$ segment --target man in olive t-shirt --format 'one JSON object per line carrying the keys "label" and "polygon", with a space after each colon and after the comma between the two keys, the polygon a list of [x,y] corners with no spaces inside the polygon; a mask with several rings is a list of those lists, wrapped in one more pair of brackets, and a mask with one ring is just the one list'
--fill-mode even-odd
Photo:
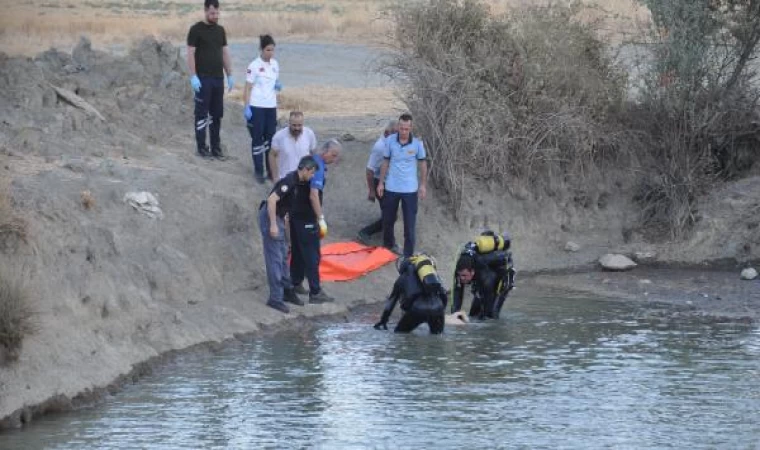
{"label": "man in olive t-shirt", "polygon": [[[197,150],[200,156],[205,157],[213,156],[219,159],[223,159],[220,141],[221,120],[223,116],[224,77],[227,73],[227,89],[231,91],[234,84],[231,69],[231,60],[228,49],[226,36],[224,28],[218,24],[219,12],[219,0],[204,0],[205,20],[192,25],[187,38],[187,63],[191,76],[191,85],[195,93],[195,127]],[[210,133],[210,151],[206,144],[206,130],[208,126]]]}

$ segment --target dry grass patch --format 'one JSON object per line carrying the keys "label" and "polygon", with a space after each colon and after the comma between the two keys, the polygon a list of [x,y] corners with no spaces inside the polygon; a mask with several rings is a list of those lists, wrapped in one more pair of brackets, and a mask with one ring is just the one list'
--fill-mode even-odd
{"label": "dry grass patch", "polygon": [[[67,4],[44,2],[6,5],[0,20],[0,51],[11,54],[34,54],[52,47],[66,47],[75,45],[81,35],[87,35],[96,47],[128,43],[148,35],[183,43],[190,25],[203,18],[202,4],[195,2],[116,1],[102,2],[74,0]],[[280,38],[317,38],[327,40],[371,41],[385,33],[387,24],[378,20],[380,1],[367,1],[329,0],[323,4],[298,1],[275,3],[223,2],[220,23],[225,26],[230,40],[254,39],[261,33],[271,33]]]}
{"label": "dry grass patch", "polygon": [[[72,0],[57,2],[39,0],[31,2],[3,2],[3,13],[0,17],[0,52],[31,55],[54,46],[66,48],[75,45],[81,35],[88,35],[97,48],[117,44],[123,45],[149,35],[178,42],[184,41],[189,26],[203,16],[201,3],[188,0],[161,2],[154,0],[131,1],[127,0]],[[393,23],[384,13],[393,2],[386,0],[288,0],[281,2],[251,2],[241,1],[223,1],[221,23],[227,28],[230,40],[253,39],[263,32],[272,33],[279,38],[312,39],[374,43],[387,34]],[[639,7],[635,0],[583,0],[587,4],[599,4],[599,8],[610,14],[604,14],[605,28],[612,34],[620,34],[639,19],[647,19],[646,9]],[[487,2],[493,14],[504,14],[521,5],[545,3],[550,0],[492,0]],[[589,9],[589,19],[601,16]]]}
{"label": "dry grass patch", "polygon": [[21,277],[17,275],[10,275],[8,270],[0,270],[0,365],[17,360],[21,349],[24,338],[36,331],[36,323],[35,319],[36,313],[31,304],[31,300],[25,287],[21,281]]}
{"label": "dry grass patch", "polygon": [[11,239],[17,239],[26,242],[27,238],[27,225],[25,221],[16,215],[12,208],[9,197],[6,192],[0,190],[0,252],[4,249],[6,242]]}
{"label": "dry grass patch", "polygon": [[308,86],[289,89],[281,94],[280,101],[280,109],[285,110],[299,109],[311,115],[336,117],[365,115],[369,113],[376,114],[389,114],[397,111],[404,106],[396,97],[392,89],[388,88],[344,88],[325,86]]}
{"label": "dry grass patch", "polygon": [[[383,87],[365,88],[349,88],[325,86],[306,86],[297,88],[286,88],[278,97],[278,109],[282,114],[292,110],[299,110],[313,117],[331,117],[360,116],[368,114],[395,114],[403,108],[403,103],[399,101],[393,89]],[[228,95],[227,100],[243,103],[242,89],[236,89]]]}
{"label": "dry grass patch", "polygon": [[95,206],[96,202],[94,197],[89,189],[81,192],[80,196],[81,204],[85,210],[90,210]]}

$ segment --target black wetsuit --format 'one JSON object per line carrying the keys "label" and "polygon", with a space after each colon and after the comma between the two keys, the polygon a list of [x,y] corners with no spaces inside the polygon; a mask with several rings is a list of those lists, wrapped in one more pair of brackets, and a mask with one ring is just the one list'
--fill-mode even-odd
{"label": "black wetsuit", "polygon": [[[496,251],[489,253],[475,255],[475,274],[470,286],[473,294],[473,299],[470,310],[469,315],[480,319],[491,318],[498,318],[501,310],[509,292],[514,286],[514,273],[511,251]],[[452,313],[461,310],[463,301],[465,287],[456,276],[453,290]]]}
{"label": "black wetsuit", "polygon": [[439,334],[443,332],[445,322],[444,317],[447,300],[445,291],[442,287],[434,292],[426,292],[421,282],[412,268],[400,274],[394,285],[392,292],[388,298],[380,322],[376,323],[375,328],[386,328],[388,320],[397,302],[401,299],[401,308],[404,312],[394,331],[398,333],[408,333],[412,331],[422,323],[427,323],[431,334]]}

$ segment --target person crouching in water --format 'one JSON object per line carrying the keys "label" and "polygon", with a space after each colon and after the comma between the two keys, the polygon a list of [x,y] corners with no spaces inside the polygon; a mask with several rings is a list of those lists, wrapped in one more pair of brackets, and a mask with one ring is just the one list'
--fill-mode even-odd
{"label": "person crouching in water", "polygon": [[473,296],[469,316],[476,317],[481,320],[488,318],[498,319],[502,308],[508,294],[514,286],[515,272],[510,247],[511,243],[509,235],[499,236],[489,231],[484,233],[475,240],[467,243],[457,259],[455,270],[452,306],[451,313],[457,313],[462,309],[465,286],[470,285]]}
{"label": "person crouching in water", "polygon": [[447,300],[447,294],[437,274],[434,262],[429,256],[421,254],[405,258],[400,258],[397,263],[399,275],[387,300],[380,321],[374,325],[374,328],[387,330],[387,323],[397,302],[401,299],[401,308],[404,313],[394,329],[395,333],[408,333],[412,331],[422,323],[427,323],[431,334],[439,334],[443,332],[445,322],[444,318]]}

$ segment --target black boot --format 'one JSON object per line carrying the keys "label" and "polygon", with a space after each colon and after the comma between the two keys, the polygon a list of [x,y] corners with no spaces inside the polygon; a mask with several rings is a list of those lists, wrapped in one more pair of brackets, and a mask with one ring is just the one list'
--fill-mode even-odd
{"label": "black boot", "polygon": [[294,304],[300,306],[304,306],[305,302],[301,299],[298,296],[293,289],[286,289],[284,292],[284,301],[288,303]]}
{"label": "black boot", "polygon": [[226,157],[223,152],[221,148],[222,147],[216,147],[211,149],[211,156],[219,160],[226,160]]}
{"label": "black boot", "polygon": [[205,158],[207,159],[211,157],[211,154],[208,147],[207,146],[197,147],[197,152],[200,157]]}

